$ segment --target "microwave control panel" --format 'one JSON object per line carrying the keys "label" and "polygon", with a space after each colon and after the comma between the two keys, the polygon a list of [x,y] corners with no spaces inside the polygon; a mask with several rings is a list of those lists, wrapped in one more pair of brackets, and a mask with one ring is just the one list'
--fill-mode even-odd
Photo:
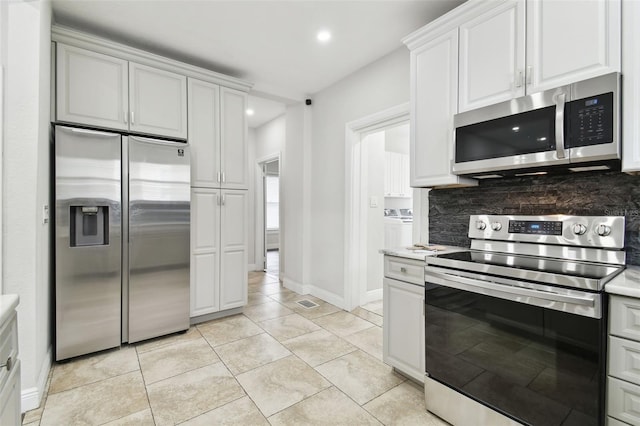
{"label": "microwave control panel", "polygon": [[567,148],[601,144],[613,142],[613,111],[614,107],[613,102],[613,92],[576,100],[569,102],[568,115],[569,113],[569,133],[567,139]]}

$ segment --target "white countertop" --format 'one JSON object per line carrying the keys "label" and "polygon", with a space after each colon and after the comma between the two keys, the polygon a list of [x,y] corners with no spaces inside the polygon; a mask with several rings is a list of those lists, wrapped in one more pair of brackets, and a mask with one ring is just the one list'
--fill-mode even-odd
{"label": "white countertop", "polygon": [[5,323],[9,319],[13,312],[16,308],[19,302],[19,296],[14,294],[7,294],[3,295],[0,295],[0,325]]}
{"label": "white countertop", "polygon": [[443,249],[433,250],[411,250],[405,247],[392,248],[388,248],[380,249],[379,251],[381,254],[400,257],[411,259],[424,261],[426,257],[435,256],[442,254],[468,250],[468,248],[451,246],[437,246],[439,247],[443,247]]}
{"label": "white countertop", "polygon": [[625,270],[605,285],[605,290],[607,293],[625,296],[640,298],[640,266],[628,266]]}

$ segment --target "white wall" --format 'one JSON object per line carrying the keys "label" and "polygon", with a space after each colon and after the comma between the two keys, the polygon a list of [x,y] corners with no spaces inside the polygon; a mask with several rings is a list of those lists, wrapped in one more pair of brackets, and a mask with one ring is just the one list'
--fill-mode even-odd
{"label": "white wall", "polygon": [[49,203],[49,164],[50,48],[51,7],[48,0],[8,2],[8,34],[7,49],[5,135],[3,161],[3,293],[17,293],[20,297],[18,312],[19,355],[22,361],[22,411],[35,408],[39,405],[50,365],[50,295],[49,226],[42,223],[42,210],[44,205]]}
{"label": "white wall", "polygon": [[262,208],[263,202],[262,193],[261,172],[257,162],[265,158],[277,156],[284,150],[286,135],[286,116],[282,115],[257,128],[249,130],[250,192],[251,190],[250,201],[249,220],[250,224],[249,235],[249,246],[248,261],[249,265],[254,266],[256,270],[261,270],[262,265],[261,254],[262,242],[264,238],[261,232],[262,226]]}
{"label": "white wall", "polygon": [[303,285],[305,279],[304,238],[305,227],[304,208],[304,191],[309,189],[305,184],[305,172],[304,168],[305,158],[305,125],[309,126],[308,113],[305,105],[298,104],[292,106],[288,106],[286,112],[286,133],[285,146],[282,154],[280,167],[281,175],[281,196],[280,200],[281,218],[286,225],[281,240],[280,266],[285,287],[292,289],[301,293],[305,293]]}
{"label": "white wall", "polygon": [[[367,291],[378,290],[382,289],[383,279],[383,257],[378,251],[385,247],[384,240],[384,199],[385,161],[385,132],[381,131],[369,135],[363,139],[363,155],[366,155],[366,160],[368,164],[367,179],[366,185],[368,194],[369,205],[367,211]],[[372,196],[377,200],[377,207],[371,207]]]}
{"label": "white wall", "polygon": [[311,156],[311,185],[305,189],[312,194],[310,205],[310,239],[313,243],[311,249],[309,283],[321,293],[332,295],[334,303],[339,303],[344,306],[344,272],[345,158],[345,124],[352,121],[409,101],[409,52],[404,46],[392,53],[358,71],[330,87],[312,96],[313,102],[313,118]]}

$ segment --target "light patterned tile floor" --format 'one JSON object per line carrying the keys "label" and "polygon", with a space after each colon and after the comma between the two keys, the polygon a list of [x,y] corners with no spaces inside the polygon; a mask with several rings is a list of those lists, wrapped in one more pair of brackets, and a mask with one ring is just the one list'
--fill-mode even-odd
{"label": "light patterned tile floor", "polygon": [[[246,313],[198,324],[185,333],[165,337],[55,364],[41,408],[26,413],[23,424],[31,426],[50,425],[219,425],[401,424],[448,425],[436,417],[426,412],[422,387],[408,381],[382,362],[382,319],[381,302],[372,302],[349,313],[312,296],[303,296],[281,287],[275,274],[251,272],[249,276],[249,304],[245,309]],[[295,303],[306,298],[318,304],[316,308],[305,308]]]}

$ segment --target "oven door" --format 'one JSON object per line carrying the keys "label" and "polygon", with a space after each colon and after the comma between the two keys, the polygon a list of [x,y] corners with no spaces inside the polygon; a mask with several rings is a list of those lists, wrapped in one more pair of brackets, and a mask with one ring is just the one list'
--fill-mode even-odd
{"label": "oven door", "polygon": [[525,424],[536,425],[592,425],[604,424],[604,401],[606,330],[604,294],[570,290],[538,284],[498,278],[428,266],[425,271],[426,371],[431,378],[481,403]]}

